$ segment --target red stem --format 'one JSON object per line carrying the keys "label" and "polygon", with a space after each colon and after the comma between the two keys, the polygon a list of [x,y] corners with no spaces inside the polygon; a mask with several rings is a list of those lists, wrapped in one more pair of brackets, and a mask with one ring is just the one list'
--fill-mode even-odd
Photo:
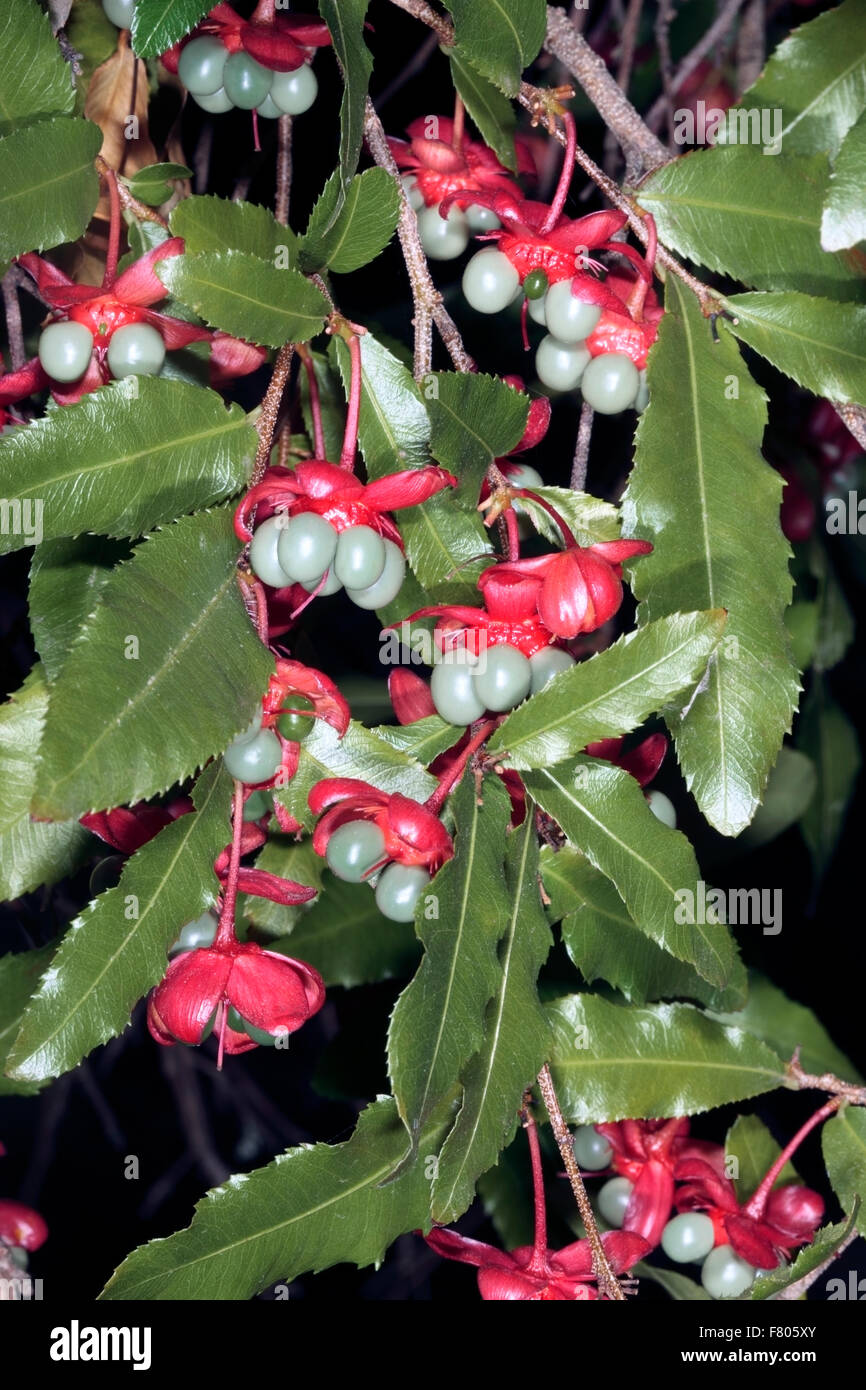
{"label": "red stem", "polygon": [[116,277],[121,235],[121,207],[116,172],[108,167],[105,174],[108,189],[110,208],[110,222],[108,247],[102,289],[107,291],[112,286]]}
{"label": "red stem", "polygon": [[843,1102],[843,1097],[837,1096],[825,1104],[807,1120],[779,1155],[744,1208],[744,1213],[755,1220],[762,1220],[766,1202],[781,1171],[803,1141],[812,1130],[835,1112]]}
{"label": "red stem", "polygon": [[508,562],[517,562],[520,557],[520,542],[518,520],[512,507],[508,507],[504,513],[504,517],[508,538]]}
{"label": "red stem", "polygon": [[657,231],[655,221],[652,215],[647,214],[645,218],[648,232],[648,238],[644,258],[645,263],[649,271],[648,277],[637,280],[627,302],[627,308],[635,322],[641,322],[643,318],[643,309],[647,293],[652,282],[657,249]]}
{"label": "red stem", "polygon": [[524,1111],[524,1125],[529,1143],[533,1181],[535,1232],[533,1253],[528,1270],[534,1273],[543,1273],[546,1267],[547,1257],[546,1209],[545,1202],[541,1156],[537,1128],[533,1117],[528,1111]]}
{"label": "red stem", "polygon": [[261,151],[261,147],[259,135],[258,118],[257,108],[252,110],[252,119],[254,138],[254,151],[258,153]]}
{"label": "red stem", "polygon": [[425,803],[426,808],[437,815],[450,792],[462,775],[466,765],[471,757],[489,736],[496,724],[495,720],[485,721],[468,743],[454,765],[443,776],[434,792]]}
{"label": "red stem", "polygon": [[223,890],[223,901],[214,946],[218,948],[230,946],[237,940],[234,926],[243,828],[244,784],[235,780],[232,804],[232,842],[230,859]]}
{"label": "red stem", "polygon": [[350,389],[343,444],[339,462],[341,467],[350,472],[354,471],[355,455],[356,454],[362,383],[360,338],[353,332],[347,337],[351,360],[351,368]]}
{"label": "red stem", "polygon": [[325,446],[320,397],[314,362],[311,354],[305,347],[298,349],[301,355],[301,359],[306,373],[310,400],[310,406],[313,428],[313,444],[315,457],[320,460],[325,460]]}
{"label": "red stem", "polygon": [[555,195],[550,205],[547,216],[540,230],[539,236],[545,236],[553,229],[562,214],[570,186],[574,168],[576,148],[576,127],[573,115],[566,111],[562,117],[566,135],[566,144],[560,176]]}
{"label": "red stem", "polygon": [[553,506],[530,489],[523,489],[514,492],[516,496],[529,498],[549,513],[556,523],[568,547],[577,547],[578,543],[574,535],[566,523]]}
{"label": "red stem", "polygon": [[463,102],[459,95],[455,95],[452,147],[457,153],[462,153],[465,129],[465,110]]}

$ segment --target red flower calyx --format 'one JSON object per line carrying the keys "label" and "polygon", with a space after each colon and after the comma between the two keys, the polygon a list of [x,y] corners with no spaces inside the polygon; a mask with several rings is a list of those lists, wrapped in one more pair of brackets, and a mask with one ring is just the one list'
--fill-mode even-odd
{"label": "red flower calyx", "polygon": [[239,15],[228,3],[219,3],[192,32],[162,55],[162,62],[170,72],[176,73],[179,56],[184,46],[192,40],[205,34],[216,36],[231,54],[243,50],[263,66],[273,71],[284,72],[294,71],[311,58],[317,48],[330,44],[330,32],[325,24],[306,14],[293,15],[275,7],[275,0],[261,0],[248,20]]}
{"label": "red flower calyx", "polygon": [[0,1244],[33,1252],[38,1249],[48,1237],[48,1227],[42,1216],[33,1209],[17,1201],[9,1199],[0,1199]]}
{"label": "red flower calyx", "polygon": [[[428,207],[438,204],[448,196],[462,209],[480,201],[475,195],[479,190],[519,200],[522,196],[519,187],[494,153],[483,143],[469,139],[462,133],[462,119],[456,123],[451,117],[426,116],[415,119],[407,128],[408,142],[392,138],[387,140],[398,167],[415,174],[417,187]],[[516,144],[520,173],[535,174],[534,163],[524,143],[518,140]],[[469,189],[472,196],[462,196],[465,189]]]}
{"label": "red flower calyx", "polygon": [[308,798],[310,808],[319,819],[312,840],[314,851],[324,858],[330,836],[342,825],[361,820],[376,823],[384,838],[386,859],[403,865],[423,867],[432,875],[454,854],[453,841],[438,816],[426,806],[400,793],[387,793],[359,779],[332,778],[322,780],[313,787]]}

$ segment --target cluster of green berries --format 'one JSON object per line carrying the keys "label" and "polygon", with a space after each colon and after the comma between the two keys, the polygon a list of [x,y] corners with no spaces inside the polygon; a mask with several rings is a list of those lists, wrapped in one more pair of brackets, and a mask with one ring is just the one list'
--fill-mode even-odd
{"label": "cluster of green berries", "polygon": [[349,598],[360,608],[370,610],[384,607],[398,595],[405,576],[406,562],[399,546],[367,525],[350,526],[339,532],[325,519],[313,512],[302,512],[290,518],[281,511],[257,527],[250,546],[250,564],[253,572],[265,583],[278,589],[296,583],[311,593],[317,590],[324,596],[332,594],[344,587]]}
{"label": "cluster of green berries", "polygon": [[413,921],[418,901],[431,879],[430,873],[421,866],[389,862],[384,833],[374,821],[360,819],[344,823],[332,832],[328,840],[325,857],[329,868],[337,878],[350,883],[367,883],[374,888],[377,906],[382,914],[391,920],[404,923]]}
{"label": "cluster of green berries", "polygon": [[[70,320],[63,320],[48,324],[41,333],[37,349],[39,360],[47,375],[57,382],[67,384],[78,381],[85,373],[90,363],[95,343],[93,335],[86,325]],[[142,375],[157,375],[164,364],[166,352],[165,343],[157,329],[144,322],[135,322],[116,329],[111,336],[107,351],[107,364],[115,378]]]}
{"label": "cluster of green berries", "polygon": [[275,119],[282,115],[300,115],[311,107],[317,95],[318,83],[312,68],[307,62],[290,72],[273,72],[242,51],[230,54],[219,38],[204,35],[189,42],[182,50],[178,63],[178,75],[198,105],[211,114],[223,113],[235,107],[247,110],[255,109],[260,117]]}
{"label": "cluster of green berries", "polygon": [[477,204],[470,204],[464,212],[456,204],[450,209],[446,218],[440,216],[438,203],[428,207],[414,175],[408,174],[402,177],[402,182],[410,203],[417,216],[419,234],[424,251],[428,258],[436,260],[456,259],[466,250],[473,235],[499,229],[501,225],[499,218],[492,211]]}
{"label": "cluster of green berries", "polygon": [[430,686],[434,706],[441,717],[451,724],[465,726],[481,718],[485,712],[501,713],[514,708],[530,695],[542,690],[556,675],[574,665],[574,658],[560,648],[546,647],[529,657],[507,642],[487,647],[479,657],[463,648],[449,652],[434,666]]}

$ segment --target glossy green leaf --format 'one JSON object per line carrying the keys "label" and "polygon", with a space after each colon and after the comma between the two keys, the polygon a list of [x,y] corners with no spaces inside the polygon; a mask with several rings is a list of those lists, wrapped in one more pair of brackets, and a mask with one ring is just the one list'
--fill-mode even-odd
{"label": "glossy green leaf", "polygon": [[297,237],[289,228],[278,222],[269,209],[253,203],[208,195],[197,195],[182,200],[172,211],[170,221],[172,235],[184,237],[187,254],[241,252],[275,264],[279,256],[293,267],[297,257]]}
{"label": "glossy green leaf", "polygon": [[392,1099],[380,1099],[363,1112],[354,1135],[345,1144],[301,1146],[278,1156],[271,1164],[250,1174],[238,1174],[206,1195],[198,1205],[191,1226],[167,1239],[156,1240],[134,1251],[113,1275],[101,1298],[126,1301],[248,1299],[279,1279],[287,1283],[308,1270],[315,1272],[345,1261],[362,1267],[381,1261],[389,1245],[402,1233],[429,1225],[429,1182],[426,1163],[441,1141],[441,1120],[430,1125],[421,1137],[418,1159],[396,1181],[382,1185],[405,1149],[405,1132]]}
{"label": "glossy green leaf", "polygon": [[400,199],[396,182],[384,169],[374,168],[354,177],[347,188],[343,189],[339,169],[331,176],[313,209],[300,249],[300,265],[306,273],[328,269],[333,272],[346,273],[367,265],[384,250],[396,230],[400,209]]}
{"label": "glossy green leaf", "polygon": [[[94,161],[103,140],[99,127],[89,121],[59,117],[37,122],[6,136],[0,142],[0,263],[31,250],[41,251],[78,238],[85,230],[97,204],[98,182]],[[50,151],[50,160],[46,160],[46,151]]]}
{"label": "glossy green leaf", "polygon": [[135,11],[131,29],[134,52],[140,57],[157,57],[181,39],[208,13],[211,6],[208,0],[136,0]]}
{"label": "glossy green leaf", "polygon": [[788,1266],[784,1265],[760,1275],[748,1293],[736,1302],[761,1301],[772,1298],[783,1290],[798,1282],[814,1270],[825,1264],[850,1236],[855,1224],[855,1214],[847,1220],[819,1230],[811,1243],[800,1250],[792,1264]]}
{"label": "glossy green leaf", "polygon": [[[766,1125],[755,1115],[739,1115],[729,1129],[725,1141],[726,1170],[734,1183],[738,1201],[742,1204],[751,1196],[782,1151]],[[788,1161],[778,1175],[774,1188],[800,1180],[792,1163]]]}
{"label": "glossy green leaf", "polygon": [[174,190],[171,181],[192,178],[192,172],[184,165],[169,162],[155,164],[144,168],[131,178],[129,184],[130,192],[139,200],[150,206],[158,206],[169,198]]}
{"label": "glossy green leaf", "polygon": [[552,920],[561,919],[562,938],[570,957],[589,985],[599,978],[614,986],[632,1003],[640,1004],[665,998],[689,998],[706,1005],[736,1009],[746,1000],[745,973],[742,967],[735,968],[727,987],[721,992],[708,984],[693,967],[672,957],[636,926],[612,883],[581,854],[565,847],[559,851],[543,850],[541,863],[543,883],[551,902],[549,912]]}
{"label": "glossy green leaf", "polygon": [[[413,467],[420,467],[429,463],[430,421],[418,388],[407,368],[369,331],[361,337],[362,390],[359,426],[359,442],[368,480],[372,481],[390,473]],[[348,346],[340,339],[334,338],[328,351],[339,369],[344,388],[348,394],[351,372]]]}
{"label": "glossy green leaf", "polygon": [[[631,585],[640,602],[639,619],[643,623],[684,607],[723,608],[729,613],[724,636],[711,661],[708,679],[683,716],[668,719],[686,781],[704,815],[721,834],[737,835],[753,818],[795,707],[799,687],[782,616],[793,591],[787,565],[789,549],[779,527],[780,478],[759,453],[766,420],[765,397],[749,376],[734,343],[724,339],[715,346],[696,304],[670,277],[666,312],[651,360],[652,397],[638,428],[635,466],[623,504],[624,532],[653,542],[654,551],[631,566]],[[748,497],[749,526],[743,526],[743,497]],[[676,468],[671,468],[671,439],[676,438]]]}
{"label": "glossy green leaf", "polygon": [[31,631],[49,683],[56,678],[85,621],[96,608],[103,587],[117,562],[129,558],[130,546],[122,541],[112,541],[104,536],[85,535],[76,538],[45,541],[34,549],[30,572],[28,600]]}
{"label": "glossy green leaf", "polygon": [[653,713],[680,697],[690,696],[703,675],[725,625],[725,612],[718,606],[713,612],[679,613],[665,617],[623,637],[605,651],[561,673],[543,689],[509,714],[490,742],[490,748],[516,769],[549,767],[582,750],[588,743],[630,732]]}
{"label": "glossy green leaf", "polygon": [[640,186],[640,204],[655,217],[661,241],[679,254],[762,290],[795,290],[839,300],[864,298],[863,269],[858,257],[822,251],[820,237],[822,211],[829,184],[829,164],[825,155],[764,155],[761,149],[746,145],[713,148],[695,151],[661,167]]}
{"label": "glossy green leaf", "polygon": [[770,842],[799,820],[805,813],[815,793],[817,785],[817,772],[811,760],[795,748],[783,746],[778,759],[770,774],[761,804],[752,822],[743,833],[740,843],[751,849]]}
{"label": "glossy green leaf", "polygon": [[[618,509],[613,504],[586,493],[559,487],[535,487],[533,493],[547,501],[559,513],[581,545],[589,545],[595,542],[620,539],[620,519]],[[529,516],[535,529],[559,548],[562,544],[562,533],[547,511],[530,498],[523,498],[518,504],[520,510]]]}
{"label": "glossy green leaf", "polygon": [[226,407],[218,393],[156,377],[132,377],[84,396],[80,402],[49,413],[0,440],[0,466],[9,503],[20,511],[24,526],[0,535],[0,553],[33,544],[32,526],[41,516],[41,540],[99,531],[114,537],[136,536],[154,525],[169,522],[195,507],[206,507],[240,490],[248,478],[257,438],[240,405]]}
{"label": "glossy green leaf", "polygon": [[302,825],[310,829],[314,821],[307,798],[315,783],[326,778],[353,778],[365,781],[389,793],[399,791],[422,802],[431,795],[437,784],[417,761],[353,720],[342,739],[325,721],[319,720],[302,745],[296,774],[286,787],[275,792],[278,799]]}
{"label": "glossy green leaf", "polygon": [[503,873],[505,828],[510,815],[510,803],[502,784],[494,778],[485,783],[483,804],[479,805],[472,774],[465,775],[451,803],[457,826],[454,857],[439,871],[416,910],[416,931],[425,948],[425,956],[412,982],[401,994],[392,1016],[388,1042],[389,1067],[399,1111],[410,1133],[413,1152],[417,1150],[426,1119],[461,1078],[469,1061],[484,1047],[486,1008],[496,993],[502,974],[496,946],[508,928],[511,903]]}
{"label": "glossy green leaf", "polygon": [[36,1081],[61,1074],[78,1064],[95,1047],[124,1031],[135,1003],[163,977],[167,964],[167,950],[182,925],[214,905],[217,887],[212,862],[230,839],[231,780],[217,761],[203,773],[194,792],[195,812],[179,817],[127,860],[119,884],[96,898],[71,925],[23,1019],[21,1030],[10,1052],[6,1071],[15,1079]]}
{"label": "glossy green leaf", "polygon": [[866,211],[862,202],[863,171],[866,166],[866,112],[846,134],[835,160],[829,188],[825,201],[821,224],[821,243],[824,251],[833,252],[852,247],[866,239]]}
{"label": "glossy green leaf", "polygon": [[364,26],[369,0],[317,0],[321,17],[328,26],[343,79],[343,93],[340,110],[340,150],[339,163],[343,188],[347,189],[356,170],[362,145],[365,107],[368,87],[374,61],[364,39]]}
{"label": "glossy green leaf", "polygon": [[408,725],[379,725],[373,731],[379,737],[427,766],[439,755],[456,744],[460,731],[437,715],[432,715]]}
{"label": "glossy green leaf", "polygon": [[50,21],[34,0],[6,0],[0,11],[0,136],[5,135],[19,123],[35,116],[69,114],[73,109],[74,93],[71,68],[64,60],[52,32]]}
{"label": "glossy green leaf", "polygon": [[467,111],[487,144],[507,169],[516,171],[515,137],[516,121],[513,109],[507,98],[455,49],[449,55],[453,84]]}
{"label": "glossy green leaf", "polygon": [[117,47],[118,31],[105,14],[100,0],[75,0],[65,26],[66,36],[73,50],[78,54],[81,72],[76,85],[76,109],[82,112],[89,83],[95,69],[112,55]]}
{"label": "glossy green leaf", "polygon": [[485,471],[494,459],[509,453],[521,439],[526,427],[530,402],[528,396],[497,378],[475,373],[442,372],[429,374],[423,384],[431,425],[431,451],[438,462],[459,477],[461,499],[475,507]]}
{"label": "glossy green leaf", "polygon": [[739,293],[724,300],[728,309],[738,321],[730,326],[733,333],[800,385],[817,395],[839,402],[866,403],[866,306],[839,303],[798,293]]}
{"label": "glossy green leaf", "polygon": [[[310,838],[299,842],[292,837],[276,833],[276,822],[271,820],[272,833],[256,858],[254,867],[320,890],[325,869],[325,861],[314,853]],[[289,935],[311,907],[311,903],[293,904],[281,904],[253,895],[243,897],[242,915],[269,937],[277,938]],[[271,793],[265,793],[267,800],[272,801]],[[277,941],[274,948],[280,949]]]}
{"label": "glossy green leaf", "polygon": [[831,696],[822,678],[816,676],[802,711],[796,733],[796,746],[811,759],[817,771],[817,789],[800,822],[802,832],[812,858],[816,880],[820,882],[829,867],[845,822],[845,817],[861,765],[861,757],[856,730],[847,715]]}
{"label": "glossy green leaf", "polygon": [[585,756],[574,761],[523,775],[527,789],[560,826],[573,846],[579,849],[614,884],[637,926],[652,940],[678,960],[691,964],[706,981],[720,988],[731,982],[737,967],[736,950],[726,925],[684,921],[689,915],[687,893],[697,896],[701,877],[692,847],[684,835],[663,825],[651,811],[636,781],[622,769]]}
{"label": "glossy green leaf", "polygon": [[473,1202],[477,1178],[491,1167],[517,1130],[516,1099],[531,1085],[546,1058],[550,1037],[549,1023],[538,999],[536,979],[551,947],[551,935],[542,910],[538,880],[538,849],[533,808],[529,806],[524,824],[509,836],[504,877],[511,903],[506,931],[499,945],[500,976],[485,1015],[483,1042],[465,1071],[460,1112],[442,1150],[433,1191],[433,1216],[441,1225],[456,1220]]}
{"label": "glossy green leaf", "polygon": [[327,302],[319,290],[299,272],[289,267],[281,268],[246,252],[229,251],[222,253],[195,253],[158,263],[157,272],[169,291],[213,327],[265,346],[278,347],[287,342],[303,342],[317,335],[322,329],[328,310]]}
{"label": "glossy green leaf", "polygon": [[787,1062],[799,1046],[801,1064],[807,1071],[818,1074],[828,1071],[856,1084],[861,1080],[860,1074],[849,1060],[835,1045],[826,1029],[809,1008],[792,1000],[766,977],[755,971],[750,971],[747,1003],[739,1013],[713,1013],[717,1021],[746,1030],[762,1040]]}
{"label": "glossy green leaf", "polygon": [[18,692],[0,706],[0,900],[13,899],[44,884],[53,884],[78,866],[90,836],[76,820],[36,821],[30,819],[30,804],[48,700],[48,694],[42,669],[36,666]]}
{"label": "glossy green leaf", "polygon": [[866,5],[863,0],[848,0],[796,29],[774,50],[757,83],[742,96],[739,105],[781,111],[779,137],[784,151],[810,153],[823,150],[835,155],[844,136],[866,107]]}
{"label": "glossy green leaf", "polygon": [[857,1225],[861,1235],[866,1235],[866,1133],[866,1112],[861,1108],[846,1106],[824,1124],[822,1135],[822,1149],[828,1176],[841,1205],[847,1214],[853,1213],[858,1202],[860,1214]]}
{"label": "glossy green leaf", "polygon": [[550,1065],[563,1113],[569,1123],[584,1124],[623,1119],[692,1115],[771,1090],[784,1084],[784,1069],[778,1057],[760,1041],[736,1028],[725,1028],[688,1005],[662,1004],[640,1008],[612,1004],[596,996],[585,994],[558,999],[549,1009],[554,1035]]}
{"label": "glossy green leaf", "polygon": [[129,803],[155,795],[192,774],[248,725],[273,671],[273,658],[259,641],[244,608],[236,577],[237,544],[230,511],[222,510],[185,518],[151,537],[106,581],[98,606],[52,687],[34,803],[38,813],[58,819]]}
{"label": "glossy green leaf", "polygon": [[544,0],[443,0],[454,19],[457,45],[461,53],[483,74],[510,96],[517,94],[523,70],[535,59],[543,42],[546,28],[547,6]]}
{"label": "glossy green leaf", "polygon": [[49,965],[55,950],[55,944],[0,957],[0,1096],[35,1094],[43,1083],[38,1081],[14,1081],[4,1075],[9,1050],[20,1028],[21,1017],[38,986],[40,978]]}
{"label": "glossy green leaf", "polygon": [[[477,586],[478,576],[489,564],[493,549],[490,538],[473,506],[452,495],[438,494],[428,501],[399,514],[398,519],[408,558],[414,574],[436,603],[461,603],[480,608],[481,601]],[[404,605],[404,615],[414,610]]]}
{"label": "glossy green leaf", "polygon": [[410,975],[421,953],[410,924],[394,922],[384,917],[377,908],[373,890],[369,885],[344,883],[325,872],[320,895],[299,920],[289,936],[271,948],[308,962],[319,971],[328,987],[338,985],[347,988]]}

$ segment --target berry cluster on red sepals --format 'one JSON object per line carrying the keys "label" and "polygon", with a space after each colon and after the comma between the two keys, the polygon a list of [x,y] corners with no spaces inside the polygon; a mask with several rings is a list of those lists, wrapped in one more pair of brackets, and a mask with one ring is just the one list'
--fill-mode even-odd
{"label": "berry cluster on red sepals", "polygon": [[313,849],[325,858],[330,837],[341,825],[360,820],[375,824],[383,832],[385,859],[409,866],[422,866],[432,874],[453,856],[453,841],[439,818],[422,804],[400,793],[386,793],[358,779],[333,778],[320,781],[311,791],[308,799],[311,811],[319,818],[313,836]]}
{"label": "berry cluster on red sepals", "polygon": [[[522,192],[513,177],[488,146],[465,136],[450,116],[423,116],[415,119],[407,128],[408,141],[390,137],[388,143],[398,167],[414,175],[414,184],[427,207],[437,206],[446,198],[452,198],[462,212],[479,201],[474,195],[479,191],[519,198]],[[534,176],[535,164],[525,142],[517,140],[518,172]],[[463,190],[469,190],[472,196],[463,196]]]}
{"label": "berry cluster on red sepals", "polygon": [[317,49],[331,44],[331,37],[326,24],[306,14],[291,14],[276,8],[274,0],[260,0],[250,19],[243,18],[227,3],[220,3],[182,40],[162,54],[162,62],[170,72],[177,73],[179,57],[185,47],[201,35],[212,35],[218,38],[229,53],[244,51],[262,65],[276,72],[292,72],[311,59]]}
{"label": "berry cluster on red sepals", "polygon": [[678,1212],[705,1211],[713,1222],[716,1233],[716,1245],[730,1245],[737,1255],[758,1269],[773,1269],[797,1247],[811,1242],[824,1213],[824,1200],[818,1193],[801,1184],[788,1184],[765,1192],[760,1189],[744,1203],[738,1203],[733,1183],[721,1172],[697,1156],[683,1156],[677,1168],[677,1180],[681,1184],[676,1191],[675,1205]]}

